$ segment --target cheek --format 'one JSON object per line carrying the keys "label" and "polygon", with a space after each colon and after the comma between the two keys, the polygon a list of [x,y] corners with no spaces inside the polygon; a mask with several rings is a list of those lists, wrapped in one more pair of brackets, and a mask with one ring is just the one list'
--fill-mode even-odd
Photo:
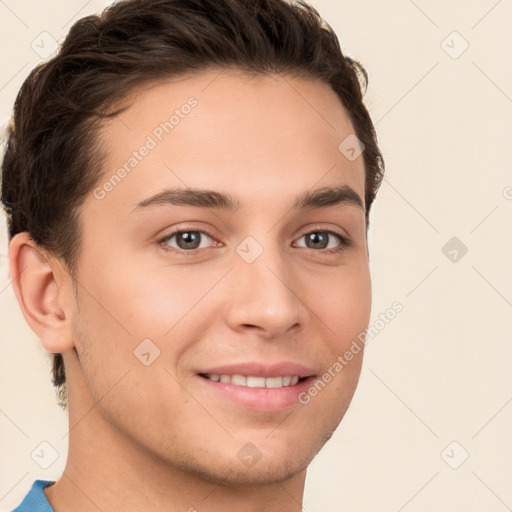
{"label": "cheek", "polygon": [[[78,318],[80,323],[76,340],[77,350],[82,360],[82,366],[90,391],[98,398],[130,370],[130,374],[127,380],[143,384],[151,382],[160,389],[172,388],[170,376],[164,371],[164,367],[175,373],[176,365],[190,344],[190,333],[201,336],[201,321],[207,321],[204,312],[205,301],[201,301],[201,307],[195,307],[206,295],[218,277],[210,273],[197,275],[192,279],[190,270],[186,271],[185,267],[173,269],[143,266],[140,262],[126,260],[118,265],[102,266],[98,271],[81,274],[80,281],[87,283],[87,291],[81,288]],[[129,392],[130,400],[137,400],[137,389]],[[203,311],[201,318],[197,318],[199,310]]]}
{"label": "cheek", "polygon": [[129,336],[134,341],[154,336],[161,337],[173,327],[208,290],[211,279],[202,280],[197,278],[191,282],[190,272],[187,274],[180,269],[172,272],[168,269],[160,267],[154,268],[148,267],[138,262],[126,259],[116,264],[103,267],[100,272],[95,272],[86,278],[89,297],[85,297],[89,307],[87,312],[94,320],[97,330],[117,334],[124,337]]}
{"label": "cheek", "polygon": [[346,269],[346,273],[339,275],[337,279],[323,280],[324,285],[320,291],[311,286],[307,295],[308,299],[307,303],[320,319],[329,340],[331,350],[341,354],[367,327],[370,319],[372,298],[371,291],[371,281],[368,267],[363,266],[359,268],[352,267]]}
{"label": "cheek", "polygon": [[[174,421],[174,415],[169,416],[169,410],[154,406],[162,398],[172,405],[172,412],[179,418],[187,398],[175,381],[173,363],[174,358],[182,348],[174,345],[170,346],[163,337],[152,334],[170,327],[169,317],[165,318],[161,325],[155,325],[152,321],[154,314],[150,305],[141,300],[130,299],[125,302],[119,300],[130,286],[120,287],[116,284],[118,292],[115,297],[99,293],[100,287],[90,288],[98,295],[86,294],[81,295],[78,322],[74,327],[75,343],[80,360],[81,374],[85,385],[101,415],[120,428],[127,423],[126,410],[139,411],[135,429],[143,429],[145,425],[149,428],[152,422],[170,424]],[[105,290],[110,290],[109,282],[102,281]]]}
{"label": "cheek", "polygon": [[205,268],[188,268],[184,266],[176,266],[172,268],[161,265],[147,268],[138,265],[137,275],[130,279],[117,284],[117,290],[109,297],[113,301],[118,300],[119,296],[123,296],[127,311],[125,318],[127,325],[131,326],[132,330],[144,336],[148,335],[148,328],[153,335],[164,336],[174,327],[179,328],[182,320],[194,315],[198,309],[204,308],[206,303],[211,302],[211,297],[206,297],[219,278],[219,273]]}
{"label": "cheek", "polygon": [[356,388],[360,375],[364,351],[364,346],[358,338],[368,326],[371,310],[371,281],[368,267],[347,266],[345,273],[340,273],[338,279],[324,280],[323,294],[318,290],[309,294],[308,302],[321,321],[319,325],[324,334],[323,342],[322,361],[323,373],[319,375],[318,381],[311,386],[301,400],[312,414],[319,418],[318,429],[322,424],[337,425],[347,410]]}

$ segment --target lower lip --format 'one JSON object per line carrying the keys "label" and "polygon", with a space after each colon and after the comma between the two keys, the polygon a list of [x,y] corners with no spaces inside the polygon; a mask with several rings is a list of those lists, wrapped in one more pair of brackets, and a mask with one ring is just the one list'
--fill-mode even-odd
{"label": "lower lip", "polygon": [[295,405],[300,404],[298,396],[309,388],[315,377],[313,376],[299,382],[295,385],[278,388],[253,388],[245,386],[238,386],[230,383],[216,382],[198,375],[199,380],[204,383],[211,392],[219,396],[227,399],[243,407],[257,411],[264,412],[275,412],[280,411]]}

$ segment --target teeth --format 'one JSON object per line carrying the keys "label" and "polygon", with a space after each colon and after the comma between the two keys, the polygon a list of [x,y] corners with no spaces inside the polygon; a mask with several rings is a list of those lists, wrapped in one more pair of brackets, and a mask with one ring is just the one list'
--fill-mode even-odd
{"label": "teeth", "polygon": [[208,379],[217,382],[229,383],[240,386],[255,388],[269,388],[274,389],[296,385],[299,380],[299,376],[286,376],[272,377],[268,378],[255,376],[246,376],[238,374],[230,375],[222,375],[213,374],[204,376]]}
{"label": "teeth", "polygon": [[248,376],[247,379],[247,387],[253,387],[251,388],[260,387],[266,387],[265,384],[265,378],[263,377],[258,377]]}
{"label": "teeth", "polygon": [[274,378],[269,378],[265,379],[265,387],[268,388],[279,388],[283,387],[283,378],[281,377],[276,377]]}
{"label": "teeth", "polygon": [[[247,377],[240,375],[236,374],[232,376],[231,377],[230,382],[235,385],[244,386],[248,385],[247,384]],[[230,377],[226,375],[223,377],[227,377],[229,378]]]}

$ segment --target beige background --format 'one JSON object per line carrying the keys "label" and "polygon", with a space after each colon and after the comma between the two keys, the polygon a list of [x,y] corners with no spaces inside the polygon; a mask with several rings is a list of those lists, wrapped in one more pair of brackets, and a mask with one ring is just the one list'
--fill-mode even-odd
{"label": "beige background", "polygon": [[[346,51],[362,61],[371,76],[367,102],[376,126],[388,170],[372,215],[370,243],[374,298],[371,324],[397,300],[405,309],[369,343],[359,386],[351,406],[339,429],[309,468],[304,509],[310,512],[331,510],[364,511],[432,511],[499,512],[512,509],[512,381],[511,374],[512,352],[510,321],[512,317],[512,165],[509,158],[512,139],[512,1],[506,0],[441,1],[411,0],[313,0],[313,4],[335,28]],[[67,456],[67,418],[56,405],[46,356],[24,321],[14,297],[6,264],[7,244],[3,216],[0,243],[1,368],[0,409],[1,454],[0,477],[0,508],[9,510],[20,501],[35,478],[58,479]],[[0,37],[2,52],[2,72],[0,80],[0,124],[7,122],[15,95],[26,75],[41,59],[30,45],[42,37],[60,39],[76,18],[99,10],[107,4],[98,0],[63,0],[47,2],[4,0],[0,2]],[[47,470],[40,467],[30,455],[44,440],[58,451],[58,458]],[[467,247],[467,254],[448,252],[454,247],[441,250],[453,236]]]}

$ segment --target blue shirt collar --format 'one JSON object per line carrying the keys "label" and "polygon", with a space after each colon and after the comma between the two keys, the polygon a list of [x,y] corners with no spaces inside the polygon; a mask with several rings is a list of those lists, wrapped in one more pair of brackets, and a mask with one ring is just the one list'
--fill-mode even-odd
{"label": "blue shirt collar", "polygon": [[40,480],[36,480],[33,484],[30,490],[23,500],[21,504],[11,512],[54,512],[43,491],[44,488],[56,482],[54,481]]}

